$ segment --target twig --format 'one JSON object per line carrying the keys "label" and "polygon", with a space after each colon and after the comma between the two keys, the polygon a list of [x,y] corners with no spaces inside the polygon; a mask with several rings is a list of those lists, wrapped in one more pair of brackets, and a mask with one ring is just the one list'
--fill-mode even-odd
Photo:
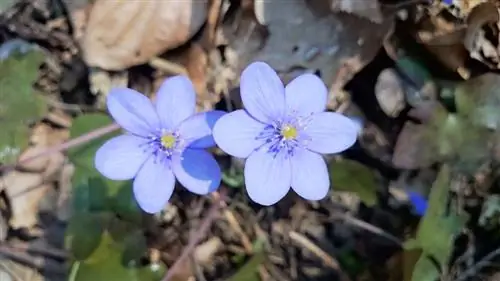
{"label": "twig", "polygon": [[322,260],[324,264],[337,271],[340,276],[342,281],[350,281],[350,278],[344,273],[336,259],[328,254],[300,233],[294,232],[296,231],[292,231],[288,234],[291,240],[302,246],[306,248]]}
{"label": "twig", "polygon": [[157,57],[153,57],[149,62],[149,64],[153,67],[165,72],[174,74],[183,75],[187,75],[188,73],[187,69],[183,66],[165,59]]}
{"label": "twig", "polygon": [[24,164],[31,161],[41,157],[47,156],[54,153],[59,152],[65,151],[69,149],[83,144],[112,132],[120,128],[118,124],[114,123],[113,124],[96,129],[76,138],[70,140],[61,144],[50,147],[43,151],[37,154],[27,158],[20,160],[17,164],[11,165],[0,166],[0,172],[4,172],[12,170],[19,164]]}
{"label": "twig", "polygon": [[401,246],[403,245],[403,243],[400,239],[389,233],[380,228],[368,223],[358,219],[350,215],[341,213],[340,213],[333,215],[334,220],[335,219],[339,219],[343,220],[347,223],[358,227],[368,231],[375,234],[386,238]]}
{"label": "twig", "polygon": [[169,281],[174,275],[180,266],[184,261],[191,254],[195,247],[200,241],[204,236],[209,229],[215,219],[222,202],[221,197],[216,191],[212,195],[215,199],[207,215],[201,224],[198,230],[191,236],[188,244],[183,250],[182,254],[168,270],[162,281]]}
{"label": "twig", "polygon": [[490,260],[494,258],[495,256],[500,255],[500,248],[497,248],[497,249],[491,252],[487,255],[485,256],[478,262],[467,270],[460,276],[455,279],[455,281],[464,281],[470,277],[475,274],[484,267],[488,265]]}
{"label": "twig", "polygon": [[251,254],[253,251],[252,243],[241,227],[234,215],[230,210],[224,210],[224,215],[230,226],[239,236],[241,240],[243,247],[244,247],[247,254]]}

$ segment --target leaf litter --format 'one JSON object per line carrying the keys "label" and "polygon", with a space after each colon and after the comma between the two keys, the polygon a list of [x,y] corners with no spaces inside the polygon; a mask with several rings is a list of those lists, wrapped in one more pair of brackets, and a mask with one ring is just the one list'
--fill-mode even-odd
{"label": "leaf litter", "polygon": [[[290,193],[280,204],[264,208],[251,204],[243,190],[239,160],[216,151],[230,198],[222,216],[218,217],[200,244],[173,280],[464,280],[498,275],[499,216],[498,155],[498,93],[499,5],[494,1],[406,1],[298,0],[140,1],[108,3],[104,1],[36,1],[2,6],[0,17],[0,119],[3,127],[0,137],[0,163],[5,167],[111,122],[103,112],[103,101],[110,87],[123,84],[151,95],[165,77],[181,73],[188,75],[196,87],[199,110],[241,108],[237,81],[242,69],[252,61],[263,60],[276,69],[285,83],[305,71],[319,75],[330,90],[328,107],[360,120],[363,128],[359,143],[341,155],[328,156],[332,185],[329,198],[316,202],[307,202]],[[207,200],[176,189],[171,205],[154,217],[141,213],[132,197],[130,184],[111,182],[101,177],[92,166],[93,153],[109,135],[63,153],[50,154],[0,172],[2,245],[0,253],[8,258],[0,262],[0,273],[8,280],[161,280],[161,274],[175,262],[204,217],[209,204]],[[411,199],[416,194],[428,201],[425,213],[416,212]],[[29,246],[25,250],[11,251],[19,242]],[[64,258],[46,253],[65,250]],[[11,55],[10,48],[22,51]],[[47,251],[31,250],[39,246]]]}

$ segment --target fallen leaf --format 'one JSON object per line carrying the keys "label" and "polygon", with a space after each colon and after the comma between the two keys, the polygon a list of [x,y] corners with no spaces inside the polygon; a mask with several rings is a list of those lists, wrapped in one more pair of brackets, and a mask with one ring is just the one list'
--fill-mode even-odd
{"label": "fallen leaf", "polygon": [[379,24],[383,22],[383,16],[380,9],[380,5],[378,0],[356,1],[358,0],[330,0],[331,4],[331,11],[344,12],[349,13],[360,17],[365,18],[375,23]]}
{"label": "fallen leaf", "polygon": [[0,183],[5,191],[10,203],[12,215],[9,222],[10,226],[15,229],[24,227],[29,228],[35,225],[38,221],[38,208],[40,201],[47,191],[51,186],[46,184],[42,184],[43,180],[42,175],[33,173],[27,173],[16,171],[8,172],[3,178],[0,178]]}
{"label": "fallen leaf", "polygon": [[361,163],[351,160],[344,159],[331,162],[329,165],[330,182],[334,190],[351,192],[355,194],[368,206],[374,206],[377,202],[377,183],[374,171]]}
{"label": "fallen leaf", "polygon": [[223,244],[222,240],[218,237],[212,237],[212,238],[205,242],[197,246],[194,252],[194,257],[195,261],[201,264],[206,264],[212,261],[212,259],[217,252],[222,248]]}
{"label": "fallen leaf", "polygon": [[131,66],[145,63],[153,57],[183,44],[189,40],[200,28],[205,21],[207,10],[207,0],[186,1],[164,0],[140,1],[116,1],[98,0],[93,4],[83,41],[83,48],[85,60],[91,66],[98,67],[108,70],[122,70]]}
{"label": "fallen leaf", "polygon": [[[251,30],[243,32],[237,40],[233,40],[228,47],[234,50],[236,60],[234,70],[238,73],[251,62],[256,60],[268,62],[279,74],[292,78],[303,72],[318,72],[325,83],[329,86],[333,84],[331,92],[337,94],[352,76],[360,70],[375,57],[385,37],[392,29],[393,25],[392,21],[386,21],[381,24],[375,24],[369,20],[345,13],[331,14],[324,17],[317,17],[303,0],[275,1],[260,1],[254,1],[254,10],[259,23],[266,26],[270,35],[264,42],[259,38],[248,36]],[[228,26],[224,32],[230,37],[239,36]],[[344,70],[341,76],[340,71]]]}
{"label": "fallen leaf", "polygon": [[[493,69],[498,69],[500,66],[500,54],[498,50],[498,33],[500,30],[500,13],[494,2],[484,2],[474,7],[467,18],[467,29],[463,40],[463,44],[468,51],[471,57],[482,62]],[[489,33],[496,34],[496,38],[491,41]]]}
{"label": "fallen leaf", "polygon": [[408,170],[421,168],[430,166],[437,158],[434,152],[432,152],[432,147],[430,147],[426,141],[426,126],[417,124],[410,121],[407,121],[404,125],[397,139],[393,154],[392,162],[395,167],[402,169],[408,169]]}

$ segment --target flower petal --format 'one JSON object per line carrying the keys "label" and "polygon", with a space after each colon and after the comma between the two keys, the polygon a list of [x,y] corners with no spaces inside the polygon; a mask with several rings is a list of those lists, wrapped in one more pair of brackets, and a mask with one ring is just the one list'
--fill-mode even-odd
{"label": "flower petal", "polygon": [[291,168],[290,159],[286,153],[287,152],[281,152],[276,155],[268,152],[268,147],[265,146],[254,152],[250,155],[245,164],[244,172],[246,189],[250,198],[257,203],[267,206],[274,204],[284,197],[289,191],[291,183]]}
{"label": "flower petal", "polygon": [[326,107],[328,91],[323,81],[318,76],[308,73],[299,76],[290,82],[285,89],[286,95],[285,95],[287,110],[290,112],[296,111],[300,116],[307,116],[313,113],[323,112]]}
{"label": "flower petal", "polygon": [[358,131],[358,127],[356,123],[348,118],[340,114],[332,112],[322,112],[313,115],[311,120],[305,130],[311,139],[307,144],[307,148],[315,152],[325,154],[342,152],[352,146],[356,142]]}
{"label": "flower petal", "polygon": [[110,114],[117,123],[126,130],[134,134],[141,136],[148,136],[155,130],[159,128],[159,119],[149,98],[142,94],[132,89],[126,88],[112,88],[107,97],[107,107]]}
{"label": "flower petal", "polygon": [[325,161],[321,155],[305,149],[298,148],[294,151],[294,155],[291,159],[292,173],[292,181],[291,185],[293,190],[300,196],[308,200],[319,200],[324,198],[328,193],[330,184],[328,170]]}
{"label": "flower petal", "polygon": [[133,135],[123,135],[112,138],[103,144],[97,151],[94,160],[94,165],[99,172],[106,177],[113,180],[127,180],[135,177],[140,168],[146,160],[151,154],[144,149],[147,140]]}
{"label": "flower petal", "polygon": [[263,62],[254,62],[247,67],[242,73],[240,81],[240,91],[243,104],[248,113],[256,119],[265,123],[269,123],[282,117],[285,113],[285,91],[284,86],[276,72],[268,65]]}
{"label": "flower petal", "polygon": [[210,147],[215,146],[215,142],[212,135],[212,131],[215,124],[219,118],[223,116],[226,112],[222,111],[218,111],[214,110],[214,111],[205,112],[196,114],[183,121],[179,126],[179,133],[188,144],[192,148],[206,148]]}
{"label": "flower petal", "polygon": [[188,149],[190,148],[184,150],[181,156],[176,156],[172,161],[172,168],[177,179],[184,187],[195,194],[204,195],[214,191],[217,189],[221,181],[221,171],[219,166],[214,157],[206,151],[201,149]]}
{"label": "flower petal", "polygon": [[133,189],[135,198],[140,207],[146,212],[152,214],[161,211],[172,196],[175,185],[175,178],[173,173],[168,164],[166,158],[162,159],[151,155],[143,165],[133,183]]}
{"label": "flower petal", "polygon": [[255,139],[264,129],[266,125],[254,119],[244,110],[237,110],[223,116],[218,120],[213,129],[213,136],[216,143],[223,151],[230,155],[241,158],[246,158],[256,149],[266,142],[262,139]]}
{"label": "flower petal", "polygon": [[196,93],[193,84],[186,76],[178,75],[166,79],[160,87],[157,93],[156,102],[156,109],[164,129],[174,129],[183,121],[195,113]]}

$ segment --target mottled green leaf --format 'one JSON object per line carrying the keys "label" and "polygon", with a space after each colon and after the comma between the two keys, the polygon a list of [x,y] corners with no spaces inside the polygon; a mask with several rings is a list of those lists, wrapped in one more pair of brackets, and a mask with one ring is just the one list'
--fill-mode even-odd
{"label": "mottled green leaf", "polygon": [[371,169],[358,162],[352,160],[342,159],[344,160],[332,161],[329,165],[329,171],[331,184],[334,190],[347,191],[352,192],[359,196],[360,198],[366,205],[371,206],[377,204],[377,184],[375,172]]}
{"label": "mottled green leaf", "polygon": [[437,281],[440,275],[440,273],[438,269],[434,263],[427,257],[425,255],[421,255],[414,267],[412,276],[411,280],[414,281]]}
{"label": "mottled green leaf", "polygon": [[455,102],[458,113],[471,119],[473,123],[490,128],[495,129],[500,128],[500,112],[498,109],[500,106],[500,93],[498,90],[500,87],[500,75],[489,73],[478,77],[471,79],[456,86],[455,91]]}
{"label": "mottled green leaf", "polygon": [[230,277],[227,281],[260,281],[260,279],[258,275],[258,269],[261,264],[265,261],[265,256],[264,252],[257,252],[252,256],[248,262],[239,269],[235,274]]}
{"label": "mottled green leaf", "polygon": [[89,257],[98,246],[99,246],[100,240],[107,223],[108,217],[99,213],[83,213],[74,214],[71,219],[66,230],[65,239],[66,248],[70,250],[73,256],[77,260],[84,260]]}
{"label": "mottled green leaf", "polygon": [[[94,158],[97,150],[104,142],[117,134],[118,133],[112,133],[85,143],[79,146],[73,148],[68,151],[68,157],[75,165],[77,169],[82,169],[90,174],[94,174],[97,172],[94,167]],[[78,117],[74,120],[70,132],[70,137],[75,138],[99,128],[111,124],[112,122],[111,118],[104,114],[94,113],[96,114],[85,114]]]}
{"label": "mottled green leaf", "polygon": [[500,226],[500,195],[496,194],[490,194],[486,199],[483,204],[481,213],[478,223],[482,226],[486,228],[491,229]]}
{"label": "mottled green leaf", "polygon": [[465,225],[466,219],[457,215],[453,208],[448,208],[449,204],[449,191],[451,179],[451,170],[447,165],[443,165],[436,180],[433,185],[429,197],[429,204],[425,215],[421,221],[417,231],[417,239],[424,253],[433,257],[442,265],[446,265],[452,252],[455,237]]}
{"label": "mottled green leaf", "polygon": [[133,263],[128,264],[124,264],[123,260],[124,244],[114,241],[108,233],[105,231],[101,238],[99,245],[89,258],[84,261],[78,262],[73,264],[72,275],[72,281],[97,281],[101,280],[110,281],[160,281],[165,272],[165,267],[161,264],[156,264],[145,266],[134,265]]}
{"label": "mottled green leaf", "polygon": [[14,53],[4,60],[0,60],[0,123],[2,126],[2,132],[0,135],[0,163],[6,163],[13,162],[28,143],[29,133],[28,125],[32,122],[40,118],[46,110],[46,104],[42,97],[34,91],[33,85],[37,78],[39,68],[44,59],[42,51],[36,50],[31,50],[24,54],[18,53]]}

